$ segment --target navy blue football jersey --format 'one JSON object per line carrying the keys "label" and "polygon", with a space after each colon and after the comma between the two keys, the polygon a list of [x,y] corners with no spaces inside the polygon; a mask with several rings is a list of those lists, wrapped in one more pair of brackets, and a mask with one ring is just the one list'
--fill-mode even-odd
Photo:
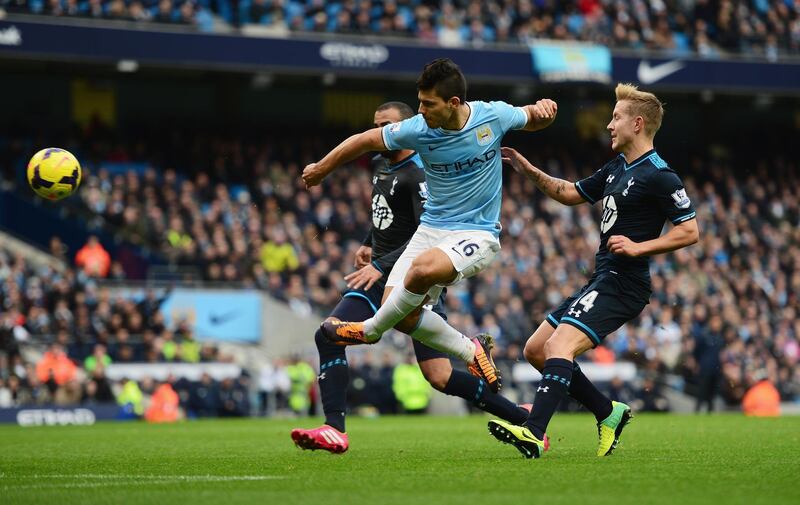
{"label": "navy blue football jersey", "polygon": [[649,257],[633,258],[610,253],[606,247],[608,236],[622,235],[635,242],[649,241],[660,236],[666,220],[678,224],[695,218],[696,214],[691,201],[678,174],[659,156],[655,150],[651,150],[629,164],[621,154],[590,176],[577,182],[575,187],[585,200],[593,204],[602,200],[603,212],[600,224],[601,242],[596,258],[596,272],[610,271],[639,274],[649,277]]}
{"label": "navy blue football jersey", "polygon": [[389,164],[381,157],[376,157],[378,162],[373,178],[372,205],[372,226],[363,244],[372,247],[373,265],[387,274],[403,251],[406,244],[418,227],[427,197],[427,189],[425,175],[419,155],[415,153],[393,165]]}

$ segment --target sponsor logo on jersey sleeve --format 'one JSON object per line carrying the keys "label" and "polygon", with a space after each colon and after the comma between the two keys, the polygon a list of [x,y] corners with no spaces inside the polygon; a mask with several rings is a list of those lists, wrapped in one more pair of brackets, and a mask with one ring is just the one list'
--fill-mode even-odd
{"label": "sponsor logo on jersey sleeve", "polygon": [[691,202],[684,188],[681,188],[671,194],[671,198],[672,198],[676,207],[680,209],[685,209],[690,207]]}
{"label": "sponsor logo on jersey sleeve", "polygon": [[427,183],[425,182],[421,182],[419,183],[419,187],[420,189],[419,194],[422,200],[427,200],[428,198],[428,192]]}

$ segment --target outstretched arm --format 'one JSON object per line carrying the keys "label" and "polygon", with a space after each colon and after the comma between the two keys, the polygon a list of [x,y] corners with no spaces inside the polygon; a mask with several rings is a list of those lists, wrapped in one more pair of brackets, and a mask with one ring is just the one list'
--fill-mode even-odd
{"label": "outstretched arm", "polygon": [[538,188],[549,197],[566,205],[576,205],[586,201],[577,190],[574,183],[548,175],[538,168],[534,166],[529,162],[518,152],[512,148],[502,147],[501,150],[502,161],[512,166],[515,170],[533,181]]}
{"label": "outstretched arm", "polygon": [[332,150],[319,162],[307,165],[303,171],[302,178],[308,188],[317,185],[330,173],[343,164],[353,160],[363,154],[372,151],[386,151],[380,128],[373,128],[362,133],[351,136]]}
{"label": "outstretched arm", "polygon": [[615,235],[608,238],[607,247],[610,253],[634,257],[649,256],[669,252],[694,244],[699,240],[699,231],[696,218],[676,225],[665,234],[655,239],[643,242],[634,242],[622,235]]}
{"label": "outstretched arm", "polygon": [[542,99],[533,104],[527,105],[523,107],[528,115],[528,120],[526,124],[522,129],[528,131],[535,131],[543,129],[550,125],[555,120],[557,113],[557,105],[555,101],[548,99]]}

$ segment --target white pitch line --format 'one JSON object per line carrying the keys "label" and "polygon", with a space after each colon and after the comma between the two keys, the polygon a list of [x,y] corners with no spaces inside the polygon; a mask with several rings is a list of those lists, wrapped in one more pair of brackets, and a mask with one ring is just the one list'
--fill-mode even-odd
{"label": "white pitch line", "polygon": [[[272,475],[250,476],[191,475],[120,475],[98,474],[43,474],[39,475],[21,476],[19,478],[59,479],[92,480],[98,480],[102,482],[50,483],[27,484],[21,485],[6,485],[1,488],[6,491],[29,489],[85,488],[131,485],[136,481],[146,481],[145,484],[170,484],[178,482],[222,482],[278,480],[286,478],[285,476]],[[9,476],[3,476],[5,480]]]}
{"label": "white pitch line", "polygon": [[[142,475],[120,474],[34,474],[30,475],[19,476],[18,478],[41,478],[45,479],[49,478],[60,479],[86,479],[119,480],[125,479],[132,480],[146,480],[150,479],[159,480],[167,479],[180,480],[207,480],[214,481],[237,480],[265,480],[279,478],[284,478],[284,476],[266,475],[251,475],[239,476],[233,475],[229,476],[225,475]],[[10,476],[0,476],[0,478],[10,478]]]}

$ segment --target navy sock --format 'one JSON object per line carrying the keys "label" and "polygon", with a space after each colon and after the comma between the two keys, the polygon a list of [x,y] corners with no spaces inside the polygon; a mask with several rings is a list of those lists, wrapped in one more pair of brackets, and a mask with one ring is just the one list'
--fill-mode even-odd
{"label": "navy sock", "polygon": [[[318,377],[318,381],[326,424],[333,427],[341,432],[345,432],[345,420],[347,401],[347,390],[349,382],[349,373],[344,346],[333,344],[329,341],[317,330],[315,334],[315,342],[319,353],[320,363],[320,373]],[[368,302],[362,298],[344,296],[333,310],[331,316],[344,321],[362,321],[374,315],[374,311]]]}
{"label": "navy sock", "polygon": [[318,380],[325,418],[325,423],[335,428],[341,432],[345,432],[345,418],[347,389],[349,381],[349,374],[345,351],[345,347],[331,344],[319,329],[315,334],[315,339],[320,359],[320,372]]}
{"label": "navy sock", "polygon": [[613,408],[610,399],[600,392],[581,370],[578,363],[574,363],[570,387],[568,392],[570,396],[579,402],[595,415],[598,422],[607,418],[611,413]]}
{"label": "navy sock", "polygon": [[463,371],[453,370],[443,392],[448,395],[461,397],[469,401],[479,408],[514,424],[520,425],[524,423],[528,416],[528,412],[501,395],[491,392],[484,381]]}
{"label": "navy sock", "polygon": [[531,414],[525,424],[537,438],[542,439],[547,429],[549,422],[562,399],[566,396],[571,383],[573,371],[573,361],[561,358],[546,359],[542,373],[542,379],[538,386]]}

